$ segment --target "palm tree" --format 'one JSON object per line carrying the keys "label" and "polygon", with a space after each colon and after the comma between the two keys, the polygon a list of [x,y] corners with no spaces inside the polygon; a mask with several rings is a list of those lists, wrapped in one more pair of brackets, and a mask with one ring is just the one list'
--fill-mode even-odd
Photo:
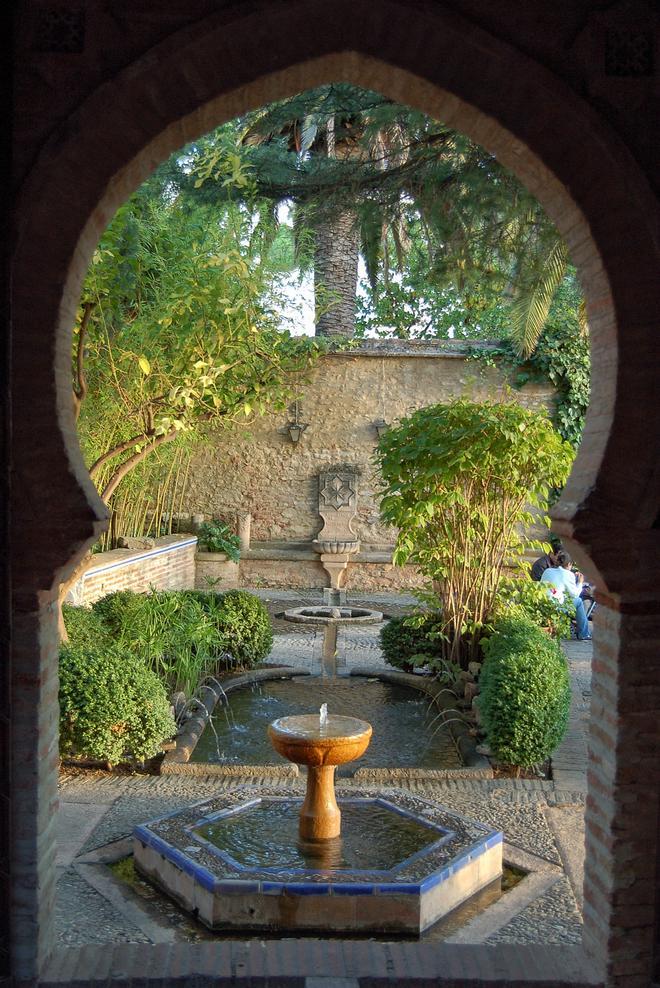
{"label": "palm tree", "polygon": [[344,83],[308,91],[251,113],[237,123],[232,138],[249,178],[248,193],[223,173],[223,182],[207,183],[219,158],[217,137],[213,137],[193,167],[202,196],[244,195],[260,218],[260,224],[275,230],[276,204],[286,202],[291,208],[298,262],[314,269],[317,335],[350,336],[354,335],[358,258],[362,255],[372,287],[406,263],[413,227],[424,244],[429,282],[453,281],[461,291],[468,280],[489,279],[511,303],[511,336],[522,355],[531,351],[546,320],[552,298],[566,270],[567,250],[536,201],[487,152],[437,121],[376,94]]}

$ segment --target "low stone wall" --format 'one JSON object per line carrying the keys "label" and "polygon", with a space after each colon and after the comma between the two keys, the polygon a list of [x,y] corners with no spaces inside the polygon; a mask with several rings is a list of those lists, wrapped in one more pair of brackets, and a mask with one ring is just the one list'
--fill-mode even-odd
{"label": "low stone wall", "polygon": [[[240,587],[265,587],[297,589],[317,589],[329,586],[329,580],[317,553],[312,551],[260,550],[250,550],[240,560]],[[391,552],[361,552],[349,561],[343,589],[362,592],[407,590],[421,587],[424,581],[417,567],[413,566],[395,567],[391,560]]]}
{"label": "low stone wall", "polygon": [[151,588],[171,590],[180,589],[192,589],[195,585],[195,559],[197,540],[195,535],[178,535],[157,538],[153,548],[140,550],[126,549],[117,549],[92,556],[87,568],[69,592],[68,601],[77,605],[90,604],[109,593],[123,589],[128,589],[138,592],[147,591]]}
{"label": "low stone wall", "polygon": [[239,563],[231,560],[225,553],[203,552],[197,552],[195,559],[195,588],[203,590],[225,590],[239,587]]}

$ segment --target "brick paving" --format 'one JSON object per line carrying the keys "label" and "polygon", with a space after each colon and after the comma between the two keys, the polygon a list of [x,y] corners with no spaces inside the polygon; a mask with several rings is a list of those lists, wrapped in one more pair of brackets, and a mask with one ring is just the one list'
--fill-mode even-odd
{"label": "brick paving", "polygon": [[[566,971],[588,983],[580,955],[583,812],[586,789],[586,745],[590,692],[591,643],[567,642],[565,648],[571,673],[573,695],[568,733],[553,758],[553,780],[467,779],[433,781],[397,779],[396,784],[504,831],[512,860],[517,854],[538,864],[539,874],[545,874],[540,894],[521,899],[520,908],[500,926],[468,941],[470,953],[447,954],[442,967],[443,944],[414,944],[344,941],[341,950],[314,938],[260,942],[247,937],[224,943],[212,934],[214,984],[235,983],[299,985],[303,988],[352,988],[396,982],[399,969],[410,979],[414,970],[419,984],[431,983],[441,970],[448,984],[464,985],[468,976],[481,976],[489,965],[474,944],[498,945],[498,951],[533,947],[529,966],[521,966],[521,978],[543,969],[538,951],[552,951],[552,944],[564,946],[553,957],[559,986]],[[211,963],[201,948],[210,949],[211,943],[189,942],[204,939],[176,920],[168,923],[110,876],[103,862],[108,847],[128,850],[125,839],[135,825],[182,805],[203,800],[223,786],[272,784],[274,780],[254,774],[244,778],[123,776],[81,771],[63,771],[60,790],[60,842],[58,846],[58,933],[61,950],[46,980],[61,984],[90,956],[98,978],[104,969],[130,978],[132,969],[144,971],[146,954],[139,962],[140,950],[149,949],[148,968],[171,975],[176,969],[197,971],[200,986]],[[320,661],[320,635],[279,627],[270,661],[283,661],[317,673]],[[383,665],[378,644],[378,627],[361,626],[342,631],[337,644],[348,665],[377,669]],[[390,612],[402,613],[415,602],[400,595],[354,595],[350,601]],[[300,594],[274,597],[274,591],[260,591],[272,610],[300,599]],[[111,945],[104,959],[73,949],[102,943]],[[283,788],[301,788],[302,780],[281,782]],[[320,602],[320,594],[309,593],[301,603]],[[316,962],[323,954],[326,974],[321,976]],[[522,954],[517,954],[507,972],[517,970]],[[467,931],[480,929],[479,922],[468,924]],[[464,944],[460,936],[453,949]],[[179,954],[166,953],[173,946]]]}

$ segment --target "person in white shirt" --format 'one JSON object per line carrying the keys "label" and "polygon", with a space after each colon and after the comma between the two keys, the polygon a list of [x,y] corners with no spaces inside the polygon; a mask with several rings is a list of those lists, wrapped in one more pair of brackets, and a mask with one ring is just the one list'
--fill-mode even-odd
{"label": "person in white shirt", "polygon": [[577,627],[577,635],[579,640],[590,640],[588,620],[585,611],[583,602],[580,596],[583,588],[583,582],[581,574],[574,574],[571,570],[571,557],[563,550],[556,555],[556,566],[549,567],[541,574],[541,582],[547,584],[549,592],[559,603],[563,603],[566,593],[574,601],[575,607]]}

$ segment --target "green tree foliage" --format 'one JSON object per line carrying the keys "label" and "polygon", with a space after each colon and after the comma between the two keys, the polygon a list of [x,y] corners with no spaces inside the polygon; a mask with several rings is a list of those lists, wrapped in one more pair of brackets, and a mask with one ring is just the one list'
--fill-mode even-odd
{"label": "green tree foliage", "polygon": [[[252,203],[261,202],[260,218],[272,235],[274,214],[272,204],[287,202],[293,206],[294,230],[299,261],[310,266],[317,261],[319,248],[326,249],[325,228],[350,212],[356,232],[353,250],[360,251],[366,265],[371,302],[359,313],[362,332],[376,323],[390,327],[395,336],[422,332],[439,333],[451,310],[457,333],[484,327],[492,310],[504,303],[513,337],[522,352],[547,316],[547,304],[561,280],[566,263],[566,248],[538,203],[489,153],[445,125],[381,95],[346,84],[334,84],[307,91],[247,115],[230,134],[225,126],[192,149],[190,161],[205,201],[223,201],[228,192],[225,163],[230,154],[235,168],[243,167],[249,176],[245,183]],[[239,138],[238,150],[230,151],[227,142]],[[332,295],[335,285],[321,284]]]}
{"label": "green tree foliage", "polygon": [[[80,413],[79,429],[90,472],[107,503],[126,476],[165,444],[196,435],[203,423],[222,423],[264,412],[270,406],[285,407],[295,380],[309,368],[320,343],[279,332],[273,312],[272,275],[266,241],[254,237],[251,212],[228,201],[223,210],[183,201],[168,179],[171,162],[120,209],[101,240],[84,285],[74,339],[73,367],[74,397]],[[227,172],[227,182],[241,182],[241,173]]]}
{"label": "green tree foliage", "polygon": [[547,759],[563,738],[567,726],[571,695],[569,675],[566,660],[557,641],[543,632],[528,618],[517,615],[498,620],[492,635],[484,642],[485,661],[480,676],[479,710],[489,745],[499,760],[516,766],[530,767]]}
{"label": "green tree foliage", "polygon": [[479,655],[479,640],[484,626],[491,617],[504,567],[516,564],[529,542],[523,531],[534,521],[532,510],[545,510],[550,489],[564,484],[573,458],[572,448],[561,440],[545,415],[526,410],[516,403],[473,403],[463,399],[422,409],[389,430],[378,444],[377,456],[383,480],[381,514],[386,522],[399,528],[394,563],[414,562],[419,566],[439,598],[444,638],[444,659],[464,666]]}
{"label": "green tree foliage", "polygon": [[497,348],[487,354],[475,351],[475,359],[497,364],[509,372],[513,387],[521,387],[531,381],[549,381],[555,390],[553,421],[560,435],[575,447],[579,446],[590,396],[590,359],[588,335],[581,324],[578,315],[582,302],[581,294],[574,272],[570,271],[555,295],[547,322],[530,357],[522,360],[512,340],[503,339]]}

